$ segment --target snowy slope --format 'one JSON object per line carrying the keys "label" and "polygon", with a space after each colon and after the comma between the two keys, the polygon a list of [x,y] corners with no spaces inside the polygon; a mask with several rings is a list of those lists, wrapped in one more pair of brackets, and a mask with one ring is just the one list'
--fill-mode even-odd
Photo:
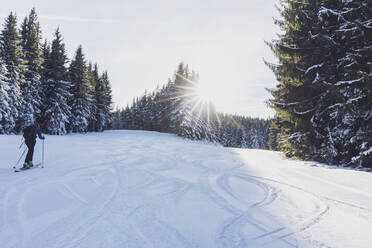
{"label": "snowy slope", "polygon": [[[369,247],[372,242],[372,173],[314,166],[310,163],[286,160],[278,153],[268,151],[232,149],[185,140],[172,135],[138,131],[113,131],[97,134],[58,136],[46,136],[46,168],[14,173],[10,168],[17,158],[21,136],[0,136],[0,248],[40,248],[145,247],[168,248],[183,247],[285,247]],[[34,162],[40,160],[41,143],[39,139]]]}

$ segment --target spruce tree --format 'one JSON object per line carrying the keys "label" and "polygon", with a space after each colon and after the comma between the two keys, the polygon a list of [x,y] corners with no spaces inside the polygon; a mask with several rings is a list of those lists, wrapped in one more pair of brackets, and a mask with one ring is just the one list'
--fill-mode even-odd
{"label": "spruce tree", "polygon": [[92,104],[94,105],[92,114],[93,116],[91,120],[91,130],[94,131],[98,132],[99,131],[103,131],[107,123],[106,120],[107,116],[105,102],[106,104],[105,89],[105,85],[101,77],[100,77],[97,64],[95,64],[92,72],[91,79],[92,80],[91,85],[93,87],[92,100]]}
{"label": "spruce tree", "polygon": [[34,8],[33,8],[28,16],[24,20],[21,27],[21,31],[23,54],[23,59],[27,68],[25,71],[25,82],[22,86],[22,93],[23,101],[20,120],[21,119],[20,123],[21,128],[34,122],[35,120],[40,118],[42,101],[41,98],[42,91],[41,84],[41,78],[43,59],[40,39],[41,41],[41,34],[40,25],[37,19],[37,15]]}
{"label": "spruce tree", "polygon": [[101,79],[104,89],[104,106],[105,120],[105,124],[104,128],[107,129],[111,123],[112,121],[112,115],[111,117],[112,109],[112,91],[110,82],[107,71],[106,71],[102,73]]}
{"label": "spruce tree", "polygon": [[14,120],[12,114],[12,109],[10,105],[11,100],[8,95],[9,89],[8,80],[7,76],[6,78],[7,72],[6,67],[1,58],[0,59],[0,134],[4,134],[9,133],[10,130],[12,130],[14,124]]}
{"label": "spruce tree", "polygon": [[24,69],[25,71],[24,63],[22,58],[23,54],[21,46],[21,41],[17,27],[17,18],[15,14],[11,12],[5,21],[0,37],[0,55],[6,67],[6,76],[8,79],[8,95],[9,99],[10,113],[8,123],[5,127],[5,133],[15,132],[20,130],[16,130],[16,123],[20,114],[20,110],[22,105],[22,97],[20,87],[25,83],[24,78]]}
{"label": "spruce tree", "polygon": [[87,72],[89,84],[89,94],[91,97],[91,103],[89,109],[90,115],[88,121],[88,131],[95,131],[95,125],[96,121],[95,114],[97,110],[96,111],[96,106],[95,102],[94,93],[96,82],[98,79],[98,75],[95,75],[93,71],[93,66],[91,62],[89,62],[87,68]]}
{"label": "spruce tree", "polygon": [[198,79],[194,73],[190,73],[188,65],[185,66],[183,63],[180,63],[174,77],[174,81],[171,85],[171,96],[169,104],[171,108],[170,117],[170,127],[171,131],[179,135],[192,139],[207,139],[208,135],[207,125],[207,106],[201,102],[196,93],[197,81]]}
{"label": "spruce tree", "polygon": [[370,163],[372,154],[371,137],[371,118],[370,113],[371,107],[371,77],[370,73],[371,49],[371,3],[356,0],[346,1],[323,0],[315,1],[284,1],[283,11],[281,11],[282,19],[276,22],[282,29],[284,34],[270,44],[279,61],[279,65],[269,65],[273,70],[279,82],[277,88],[271,91],[273,98],[270,102],[272,107],[276,110],[279,121],[276,125],[280,128],[279,137],[279,148],[284,151],[286,155],[299,157],[305,159],[314,159],[325,162],[337,164],[357,166],[366,166]]}
{"label": "spruce tree", "polygon": [[271,120],[269,127],[269,133],[268,146],[270,150],[278,151],[279,149],[279,144],[280,126],[280,118],[278,117],[273,117],[275,118]]}
{"label": "spruce tree", "polygon": [[185,92],[184,87],[186,87],[187,83],[185,76],[185,67],[183,63],[180,63],[176,72],[174,76],[174,82],[169,82],[169,88],[168,93],[169,95],[167,101],[168,101],[167,105],[169,106],[170,110],[169,127],[172,133],[175,133],[181,135],[183,132],[180,127],[184,119],[186,114],[184,110],[185,95],[184,97]]}
{"label": "spruce tree", "polygon": [[340,56],[337,56],[336,66],[339,70],[337,81],[335,84],[335,93],[338,97],[338,101],[333,103],[331,111],[333,129],[329,132],[334,142],[334,146],[337,150],[337,155],[332,157],[334,162],[347,165],[358,166],[372,167],[372,116],[371,111],[372,107],[372,75],[371,71],[372,57],[372,2],[368,1],[354,0],[350,1],[345,1],[332,13],[339,23],[335,39],[338,45],[336,48],[340,51]]}
{"label": "spruce tree", "polygon": [[350,141],[352,149],[348,150],[352,165],[359,166],[363,166],[372,168],[372,91],[372,12],[372,2],[368,1],[355,0],[346,2],[341,16],[345,19],[345,23],[341,28],[340,33],[344,34],[344,38],[348,48],[344,57],[340,61],[346,79],[336,84],[340,88],[339,90],[344,96],[348,96],[346,103],[351,106],[347,109],[347,115],[348,120],[346,129],[350,131],[347,137]]}
{"label": "spruce tree", "polygon": [[43,64],[42,62],[41,80],[41,87],[40,91],[41,103],[40,109],[41,113],[37,120],[41,125],[41,126],[45,132],[43,123],[45,123],[44,115],[43,113],[45,112],[46,108],[45,103],[46,105],[46,94],[48,87],[48,83],[47,83],[49,78],[47,70],[47,65],[49,60],[50,50],[50,45],[47,40],[45,40],[41,48],[42,52]]}
{"label": "spruce tree", "polygon": [[285,3],[281,12],[283,19],[276,22],[285,33],[279,36],[279,40],[276,40],[269,44],[279,61],[279,65],[270,65],[280,83],[275,91],[270,91],[274,98],[270,101],[271,105],[275,110],[280,121],[281,131],[279,138],[280,149],[288,156],[294,156],[306,159],[311,157],[316,151],[315,145],[322,142],[314,142],[318,137],[311,126],[311,119],[314,113],[317,109],[317,104],[322,102],[326,90],[326,86],[317,69],[322,69],[325,61],[323,60],[324,48],[328,45],[322,33],[321,27],[317,16],[320,6],[317,1],[283,1]]}
{"label": "spruce tree", "polygon": [[43,128],[47,133],[61,135],[66,133],[66,126],[69,122],[71,114],[70,108],[67,101],[72,96],[69,92],[70,88],[70,82],[66,81],[68,77],[66,65],[68,59],[67,58],[65,48],[58,28],[55,33],[55,39],[52,41],[51,50],[46,63],[45,74],[46,80],[44,81],[45,97],[45,110],[43,114],[43,121],[44,119]]}
{"label": "spruce tree", "polygon": [[69,69],[69,79],[71,83],[70,91],[71,95],[69,99],[69,105],[71,109],[71,113],[69,123],[70,130],[73,132],[88,132],[88,125],[90,114],[90,106],[91,102],[90,89],[90,85],[86,63],[82,50],[80,45],[77,50],[74,58],[71,62]]}

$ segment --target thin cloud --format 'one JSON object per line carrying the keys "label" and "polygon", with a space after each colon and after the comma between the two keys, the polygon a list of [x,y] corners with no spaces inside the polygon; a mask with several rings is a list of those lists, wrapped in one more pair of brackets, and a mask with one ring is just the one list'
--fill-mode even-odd
{"label": "thin cloud", "polygon": [[53,20],[63,21],[74,22],[87,22],[92,23],[90,22],[103,23],[120,23],[124,21],[120,19],[112,19],[94,18],[84,18],[80,17],[62,16],[56,16],[40,15],[39,17],[40,19]]}
{"label": "thin cloud", "polygon": [[[45,15],[38,15],[38,18],[48,20],[64,21],[71,22],[82,22],[93,23],[91,22],[100,23],[122,23],[125,21],[121,19],[116,19],[96,18],[87,18],[79,17],[65,16]],[[0,13],[0,18],[4,18],[8,16],[10,14]],[[26,16],[27,14],[20,14],[15,12],[17,16],[18,17],[22,16]]]}

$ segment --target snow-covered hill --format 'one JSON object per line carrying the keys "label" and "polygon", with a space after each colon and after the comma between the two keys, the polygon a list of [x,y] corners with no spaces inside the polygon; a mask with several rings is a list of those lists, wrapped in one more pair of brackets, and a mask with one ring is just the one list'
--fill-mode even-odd
{"label": "snow-covered hill", "polygon": [[[138,131],[113,131],[96,134],[57,136],[47,136],[45,143],[46,161],[44,169],[35,169],[14,174],[11,167],[17,159],[21,136],[0,136],[0,248],[7,248],[84,248],[103,247],[107,248],[144,247],[168,248],[185,247],[281,247],[369,247],[372,242],[372,173],[342,169],[315,166],[311,163],[286,160],[278,153],[268,151],[232,149],[185,140],[172,135]],[[34,162],[41,159],[41,141],[38,141]]]}

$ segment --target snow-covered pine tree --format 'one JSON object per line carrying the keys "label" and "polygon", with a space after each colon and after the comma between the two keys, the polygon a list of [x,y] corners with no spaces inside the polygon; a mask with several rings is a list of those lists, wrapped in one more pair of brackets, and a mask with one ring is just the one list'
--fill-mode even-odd
{"label": "snow-covered pine tree", "polygon": [[151,130],[154,131],[156,127],[157,123],[156,122],[157,116],[156,106],[158,102],[158,98],[156,96],[156,92],[160,91],[159,90],[158,88],[153,92],[148,94],[148,101],[147,108],[146,112],[148,113],[146,127],[144,127],[149,129],[147,130]]}
{"label": "snow-covered pine tree", "polygon": [[102,82],[104,88],[104,92],[103,96],[104,100],[104,108],[105,120],[105,124],[104,129],[108,129],[111,124],[112,120],[112,91],[110,82],[107,71],[102,72],[102,76],[100,78]]}
{"label": "snow-covered pine tree", "polygon": [[[372,167],[372,59],[372,1],[350,0],[352,1],[343,1],[342,5],[336,10],[332,10],[333,14],[340,24],[336,34],[337,49],[342,52],[337,61],[336,65],[339,70],[339,76],[335,85],[335,91],[339,97],[337,102],[333,103],[331,115],[333,119],[334,127],[330,134],[338,152],[338,156],[333,157],[333,162],[349,165],[356,166]],[[322,19],[329,15],[326,4],[321,14]]]}
{"label": "snow-covered pine tree", "polygon": [[136,97],[134,100],[134,107],[131,112],[132,112],[133,120],[134,120],[133,125],[134,129],[139,130],[143,130],[144,128],[144,113],[143,108],[145,105],[146,97],[144,96],[142,97]]}
{"label": "snow-covered pine tree", "polygon": [[139,122],[140,121],[139,119],[138,98],[133,98],[132,106],[133,107],[129,110],[128,115],[130,118],[128,123],[129,129],[138,130],[142,129]]}
{"label": "snow-covered pine tree", "polygon": [[23,101],[20,119],[20,128],[23,129],[23,127],[28,125],[40,118],[42,101],[41,96],[42,92],[41,81],[42,66],[43,62],[43,57],[40,40],[41,40],[41,34],[40,25],[37,19],[37,15],[35,9],[33,8],[28,16],[24,20],[21,27],[21,36],[22,40],[21,44],[23,49],[23,59],[26,65],[25,76],[25,83],[21,86]]}
{"label": "snow-covered pine tree", "polygon": [[170,124],[169,122],[169,127],[172,133],[175,133],[181,135],[182,131],[180,130],[180,126],[186,116],[185,107],[184,102],[185,104],[184,96],[185,92],[184,87],[187,87],[187,82],[185,76],[185,68],[183,63],[180,63],[176,72],[174,76],[175,77],[173,82],[169,82],[169,89],[168,91],[169,95],[167,104],[170,109],[169,116]]}
{"label": "snow-covered pine tree", "polygon": [[130,113],[130,108],[128,104],[126,107],[126,108],[121,111],[120,116],[120,124],[119,128],[122,129],[130,129],[130,124],[132,120]]}
{"label": "snow-covered pine tree", "polygon": [[6,67],[0,56],[0,134],[4,134],[9,133],[9,130],[12,130],[15,121],[14,120],[12,114],[12,109],[9,103],[10,103],[11,100],[8,95],[9,89],[8,80],[7,76],[6,78],[7,72]]}
{"label": "snow-covered pine tree", "polygon": [[151,130],[150,115],[151,117],[150,110],[151,98],[148,94],[146,90],[144,94],[144,95],[138,99],[137,108],[137,114],[136,119],[138,124],[138,128],[142,130]]}
{"label": "snow-covered pine tree", "polygon": [[114,130],[118,130],[123,129],[122,117],[124,110],[125,109],[121,109],[117,108],[112,112],[112,120],[111,129]]}
{"label": "snow-covered pine tree", "polygon": [[174,92],[173,82],[169,79],[168,78],[168,83],[159,91],[158,96],[159,94],[158,101],[158,106],[155,108],[157,112],[156,117],[155,117],[157,121],[158,131],[163,132],[171,132],[171,116],[170,114],[172,110],[172,100],[174,100]]}
{"label": "snow-covered pine tree", "polygon": [[270,45],[279,59],[279,65],[270,65],[280,83],[277,89],[271,91],[274,98],[270,103],[275,109],[280,120],[279,147],[289,156],[296,156],[306,159],[314,159],[330,163],[357,166],[370,166],[372,157],[371,136],[371,56],[371,42],[372,2],[355,0],[345,1],[321,0],[317,1],[286,1],[282,13],[283,20],[276,21],[285,33]]}
{"label": "snow-covered pine tree", "polygon": [[16,130],[16,123],[20,114],[20,110],[22,105],[21,85],[24,84],[24,70],[25,70],[21,45],[20,46],[21,41],[17,27],[17,17],[12,11],[6,19],[1,32],[0,39],[0,55],[6,67],[6,76],[8,80],[8,89],[9,105],[10,113],[8,117],[7,125],[3,127],[5,133],[9,133],[18,131],[20,129]]}
{"label": "snow-covered pine tree", "polygon": [[338,66],[338,60],[344,56],[345,50],[343,39],[338,31],[344,21],[340,16],[343,6],[343,1],[334,1],[324,0],[320,2],[317,16],[317,20],[319,24],[320,30],[315,39],[323,39],[324,48],[318,57],[322,60],[322,65],[309,70],[308,76],[313,79],[313,85],[324,85],[325,87],[317,104],[316,110],[313,114],[311,121],[312,126],[320,140],[320,147],[316,146],[317,151],[314,153],[313,158],[330,163],[340,164],[344,164],[343,159],[348,157],[345,152],[351,148],[347,145],[344,130],[340,124],[345,115],[343,107],[339,108],[347,100],[341,96],[336,84],[344,78],[342,68]]}
{"label": "snow-covered pine tree", "polygon": [[279,117],[275,116],[271,121],[269,127],[269,138],[268,145],[270,150],[279,151],[279,136],[281,131],[280,128],[280,122],[281,122]]}
{"label": "snow-covered pine tree", "polygon": [[94,131],[99,132],[104,130],[107,124],[106,119],[107,116],[105,102],[106,104],[105,97],[105,87],[104,83],[99,75],[98,66],[96,63],[91,73],[91,86],[93,90],[92,95],[92,104],[94,105],[92,115],[90,127],[91,127],[91,131]]}
{"label": "snow-covered pine tree", "polygon": [[94,75],[92,62],[89,62],[87,68],[87,72],[89,83],[89,94],[91,97],[91,102],[89,110],[90,114],[88,121],[88,131],[95,131],[94,127],[96,121],[95,116],[97,109],[96,111],[96,106],[95,102],[94,93],[96,82],[98,79],[98,75]]}
{"label": "snow-covered pine tree", "polygon": [[88,132],[88,127],[90,115],[91,96],[90,95],[90,85],[86,63],[82,49],[80,45],[76,51],[75,56],[71,62],[69,69],[69,80],[71,84],[70,91],[69,105],[71,109],[71,113],[69,123],[69,127],[70,131],[75,132]]}
{"label": "snow-covered pine tree", "polygon": [[45,102],[46,104],[46,94],[48,87],[47,80],[48,82],[48,77],[47,66],[50,54],[50,50],[51,50],[49,42],[45,40],[41,47],[42,52],[43,64],[42,62],[41,80],[41,87],[40,96],[42,101],[41,102],[41,107],[40,105],[41,114],[37,120],[41,125],[41,127],[45,132],[43,124],[45,123],[44,116],[43,112],[44,113],[46,109]]}
{"label": "snow-covered pine tree", "polygon": [[234,133],[233,135],[234,129],[232,119],[235,118],[231,115],[223,115],[221,119],[221,116],[220,119],[222,124],[221,125],[223,129],[220,131],[222,131],[220,135],[221,135],[220,138],[222,145],[228,147],[232,147],[234,142],[233,143]]}
{"label": "snow-covered pine tree", "polygon": [[280,121],[279,147],[289,157],[293,156],[305,159],[310,159],[320,155],[318,153],[322,146],[327,142],[327,138],[323,133],[317,132],[314,126],[314,114],[318,113],[328,105],[326,102],[332,99],[330,78],[333,74],[333,69],[330,65],[334,59],[330,49],[333,41],[330,33],[335,30],[325,30],[323,24],[319,20],[318,16],[322,1],[293,1],[287,0],[282,2],[283,8],[280,13],[283,19],[275,21],[283,31],[284,34],[279,35],[279,39],[269,44],[279,61],[279,65],[268,64],[276,75],[279,85],[275,90],[270,90],[273,97],[269,104],[275,109],[277,116]]}
{"label": "snow-covered pine tree", "polygon": [[196,93],[198,83],[198,78],[194,72],[190,73],[188,65],[185,66],[183,63],[180,63],[174,77],[174,81],[170,86],[171,96],[169,104],[171,109],[170,114],[170,128],[172,132],[187,138],[200,140],[205,139],[209,139],[210,134],[208,126],[209,103],[202,102],[198,97]]}
{"label": "snow-covered pine tree", "polygon": [[71,95],[69,92],[70,88],[70,82],[67,81],[67,77],[68,79],[66,64],[68,60],[66,55],[65,46],[62,40],[62,37],[58,28],[55,33],[55,36],[52,42],[50,53],[46,61],[45,72],[45,77],[43,81],[45,93],[44,109],[42,120],[43,118],[43,128],[47,133],[61,135],[66,134],[66,125],[69,121],[71,115],[70,108],[67,102]]}

